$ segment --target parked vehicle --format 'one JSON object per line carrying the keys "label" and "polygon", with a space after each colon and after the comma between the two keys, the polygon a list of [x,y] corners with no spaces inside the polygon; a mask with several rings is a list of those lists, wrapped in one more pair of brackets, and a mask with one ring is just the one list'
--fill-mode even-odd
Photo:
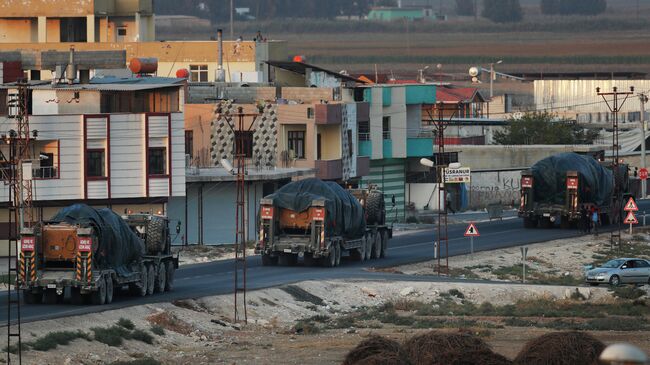
{"label": "parked vehicle", "polygon": [[613,286],[618,286],[622,284],[650,284],[650,263],[648,260],[635,258],[618,258],[609,261],[597,268],[588,271],[586,275],[586,283],[595,286],[602,284],[609,284]]}
{"label": "parked vehicle", "polygon": [[316,179],[307,179],[285,185],[275,193],[262,199],[260,210],[260,239],[256,246],[256,253],[261,254],[263,265],[295,265],[299,258],[303,258],[306,265],[320,264],[327,267],[339,266],[342,256],[349,256],[356,260],[361,261],[387,256],[389,240],[392,236],[392,228],[386,225],[386,212],[383,193],[375,188],[346,190],[334,182],[326,182]]}
{"label": "parked vehicle", "polygon": [[63,209],[50,221],[40,223],[21,232],[21,253],[19,261],[18,283],[23,290],[25,303],[53,303],[63,300],[65,290],[69,290],[72,304],[83,304],[87,302],[98,305],[112,302],[116,289],[124,288],[139,296],[172,290],[175,270],[178,266],[178,256],[172,256],[167,218],[159,215],[139,214],[121,217],[108,208],[97,210],[81,203]]}
{"label": "parked vehicle", "polygon": [[603,224],[622,222],[624,202],[630,197],[629,190],[629,177],[627,165],[620,164],[616,174],[618,182],[618,189],[614,185],[614,177],[611,162],[598,162],[593,157],[581,155],[574,153],[561,153],[539,161],[528,170],[522,171],[520,184],[521,194],[518,216],[523,218],[524,228],[533,228],[539,226],[543,228],[549,228],[559,221],[562,228],[576,227],[583,217],[583,212],[589,212],[595,208],[600,214],[599,221]]}

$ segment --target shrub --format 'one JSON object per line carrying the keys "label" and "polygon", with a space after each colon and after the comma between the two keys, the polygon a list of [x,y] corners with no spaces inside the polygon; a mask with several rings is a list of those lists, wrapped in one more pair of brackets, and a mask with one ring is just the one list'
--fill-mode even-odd
{"label": "shrub", "polygon": [[134,323],[130,320],[125,318],[121,318],[117,321],[117,325],[129,330],[133,330],[135,327]]}
{"label": "shrub", "polygon": [[152,325],[150,331],[151,329],[151,332],[159,336],[164,336],[165,334],[165,330],[162,326],[156,325]]}
{"label": "shrub", "polygon": [[154,340],[153,336],[147,332],[143,330],[139,329],[137,329],[132,332],[130,336],[132,339],[140,341],[149,344],[153,344]]}
{"label": "shrub", "polygon": [[130,339],[131,335],[129,331],[123,327],[117,326],[112,326],[107,328],[97,327],[90,328],[94,333],[94,337],[97,341],[105,344],[111,346],[116,347],[122,345],[124,339]]}

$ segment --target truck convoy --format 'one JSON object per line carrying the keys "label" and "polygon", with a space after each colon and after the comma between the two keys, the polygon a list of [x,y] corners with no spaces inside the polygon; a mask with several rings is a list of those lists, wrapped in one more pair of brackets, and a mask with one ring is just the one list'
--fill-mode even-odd
{"label": "truck convoy", "polygon": [[139,296],[172,290],[175,270],[178,266],[178,257],[174,257],[171,252],[170,238],[167,218],[159,215],[138,214],[121,217],[108,208],[97,210],[81,203],[60,210],[50,221],[38,223],[32,228],[22,230],[19,264],[18,284],[23,290],[24,302],[31,304],[44,302],[49,304],[62,301],[66,290],[70,291],[70,299],[73,304],[83,304],[87,302],[98,305],[111,303],[116,289],[124,288]]}
{"label": "truck convoy", "polygon": [[261,199],[259,240],[254,251],[262,256],[262,265],[295,265],[299,257],[303,258],[305,265],[319,264],[326,267],[339,266],[342,256],[349,256],[358,261],[362,261],[386,256],[389,240],[392,236],[392,228],[386,225],[386,212],[383,193],[375,188],[346,190],[334,182],[326,182],[316,179],[307,179],[287,184],[275,193]]}
{"label": "truck convoy", "polygon": [[[562,153],[540,160],[528,170],[522,171],[520,184],[521,192],[518,216],[523,218],[524,228],[533,228],[539,226],[543,228],[551,228],[558,220],[562,228],[575,227],[582,217],[583,207],[586,212],[596,209],[600,212],[602,224],[621,222],[623,218],[623,205],[629,197],[629,177],[627,165],[620,164],[617,172],[612,171],[612,162],[598,162],[593,157],[571,153]],[[613,174],[615,174],[618,183],[616,188]]]}

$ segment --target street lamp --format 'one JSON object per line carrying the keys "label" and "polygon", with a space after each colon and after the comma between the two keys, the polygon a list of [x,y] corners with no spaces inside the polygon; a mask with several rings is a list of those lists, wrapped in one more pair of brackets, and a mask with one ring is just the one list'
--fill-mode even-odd
{"label": "street lamp", "polygon": [[500,64],[504,62],[502,60],[498,60],[497,62],[490,63],[490,101],[492,101],[493,95],[493,82],[496,78],[494,67],[495,64]]}

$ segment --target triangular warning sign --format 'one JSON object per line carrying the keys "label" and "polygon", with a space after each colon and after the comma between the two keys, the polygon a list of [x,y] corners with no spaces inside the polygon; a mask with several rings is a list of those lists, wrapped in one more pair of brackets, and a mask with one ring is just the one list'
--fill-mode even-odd
{"label": "triangular warning sign", "polygon": [[624,208],[624,210],[629,212],[634,211],[638,211],[638,207],[632,197],[630,197]]}
{"label": "triangular warning sign", "polygon": [[470,224],[466,230],[464,236],[469,236],[467,237],[476,236],[480,236],[479,232],[474,223],[470,223]]}
{"label": "triangular warning sign", "polygon": [[632,211],[629,211],[624,221],[625,224],[638,224],[638,220],[637,219]]}

